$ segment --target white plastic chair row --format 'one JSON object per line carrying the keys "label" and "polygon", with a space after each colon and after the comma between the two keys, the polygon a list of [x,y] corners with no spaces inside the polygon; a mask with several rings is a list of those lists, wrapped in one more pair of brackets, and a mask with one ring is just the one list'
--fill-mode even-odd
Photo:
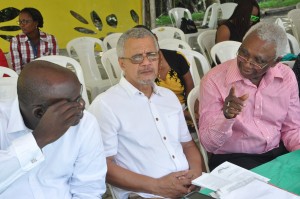
{"label": "white plastic chair row", "polygon": [[185,49],[191,49],[191,46],[190,48],[189,44],[182,40],[174,39],[162,39],[164,40],[159,40],[158,43],[160,48],[164,49],[177,50],[178,48]]}
{"label": "white plastic chair row", "polygon": [[66,56],[56,55],[51,55],[49,56],[44,56],[37,59],[35,60],[42,60],[51,62],[67,68],[74,71],[77,76],[79,81],[82,85],[83,86],[82,97],[85,102],[85,108],[88,109],[89,105],[90,105],[86,89],[86,87],[82,71],[80,64],[74,59]]}

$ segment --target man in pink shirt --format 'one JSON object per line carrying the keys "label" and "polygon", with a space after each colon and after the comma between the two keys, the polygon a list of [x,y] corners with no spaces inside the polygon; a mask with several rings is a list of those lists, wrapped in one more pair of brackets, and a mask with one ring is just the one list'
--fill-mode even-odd
{"label": "man in pink shirt", "polygon": [[245,168],[250,169],[273,159],[289,151],[300,149],[300,105],[299,101],[297,81],[293,72],[288,66],[284,65],[279,62],[281,56],[284,52],[287,41],[286,33],[278,26],[274,24],[262,23],[258,23],[250,29],[237,53],[237,58],[221,64],[212,69],[201,81],[199,111],[200,115],[199,124],[199,136],[202,144],[208,152],[213,153],[209,163],[211,169],[226,161],[231,162]]}

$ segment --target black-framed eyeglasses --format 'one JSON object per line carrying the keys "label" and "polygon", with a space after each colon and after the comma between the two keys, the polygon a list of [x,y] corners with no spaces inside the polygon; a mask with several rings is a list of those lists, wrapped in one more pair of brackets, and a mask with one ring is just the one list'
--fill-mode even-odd
{"label": "black-framed eyeglasses", "polygon": [[121,59],[126,59],[130,60],[132,64],[141,64],[144,60],[144,58],[147,57],[147,58],[150,62],[158,60],[159,56],[159,53],[157,52],[148,52],[147,54],[146,52],[144,57],[144,54],[139,54],[133,55],[134,56],[127,58],[129,57],[121,57]]}
{"label": "black-framed eyeglasses", "polygon": [[26,19],[17,21],[17,24],[19,25],[23,24],[21,25],[27,25],[27,24],[32,22],[34,20],[28,19],[30,20],[24,20]]}
{"label": "black-framed eyeglasses", "polygon": [[262,64],[251,61],[245,57],[239,54],[240,53],[238,50],[237,54],[237,58],[240,62],[244,63],[248,63],[253,67],[254,67],[258,69],[262,69],[269,65],[271,61],[275,60],[274,59],[274,58],[270,60],[266,63]]}

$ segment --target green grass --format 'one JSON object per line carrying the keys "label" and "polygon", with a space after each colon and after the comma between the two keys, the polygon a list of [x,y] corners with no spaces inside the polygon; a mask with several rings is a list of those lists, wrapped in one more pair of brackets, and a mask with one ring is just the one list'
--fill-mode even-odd
{"label": "green grass", "polygon": [[268,0],[264,1],[263,1],[259,3],[260,8],[262,9],[271,8],[275,8],[288,6],[295,5],[300,1],[298,0]]}

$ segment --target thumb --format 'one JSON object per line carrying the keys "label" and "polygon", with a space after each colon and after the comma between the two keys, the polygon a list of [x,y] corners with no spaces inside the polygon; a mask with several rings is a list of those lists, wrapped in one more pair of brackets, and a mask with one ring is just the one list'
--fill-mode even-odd
{"label": "thumb", "polygon": [[235,96],[235,88],[236,87],[232,86],[229,93],[229,96]]}
{"label": "thumb", "polygon": [[245,94],[239,97],[239,99],[243,101],[245,101],[247,98],[248,100],[249,94]]}

